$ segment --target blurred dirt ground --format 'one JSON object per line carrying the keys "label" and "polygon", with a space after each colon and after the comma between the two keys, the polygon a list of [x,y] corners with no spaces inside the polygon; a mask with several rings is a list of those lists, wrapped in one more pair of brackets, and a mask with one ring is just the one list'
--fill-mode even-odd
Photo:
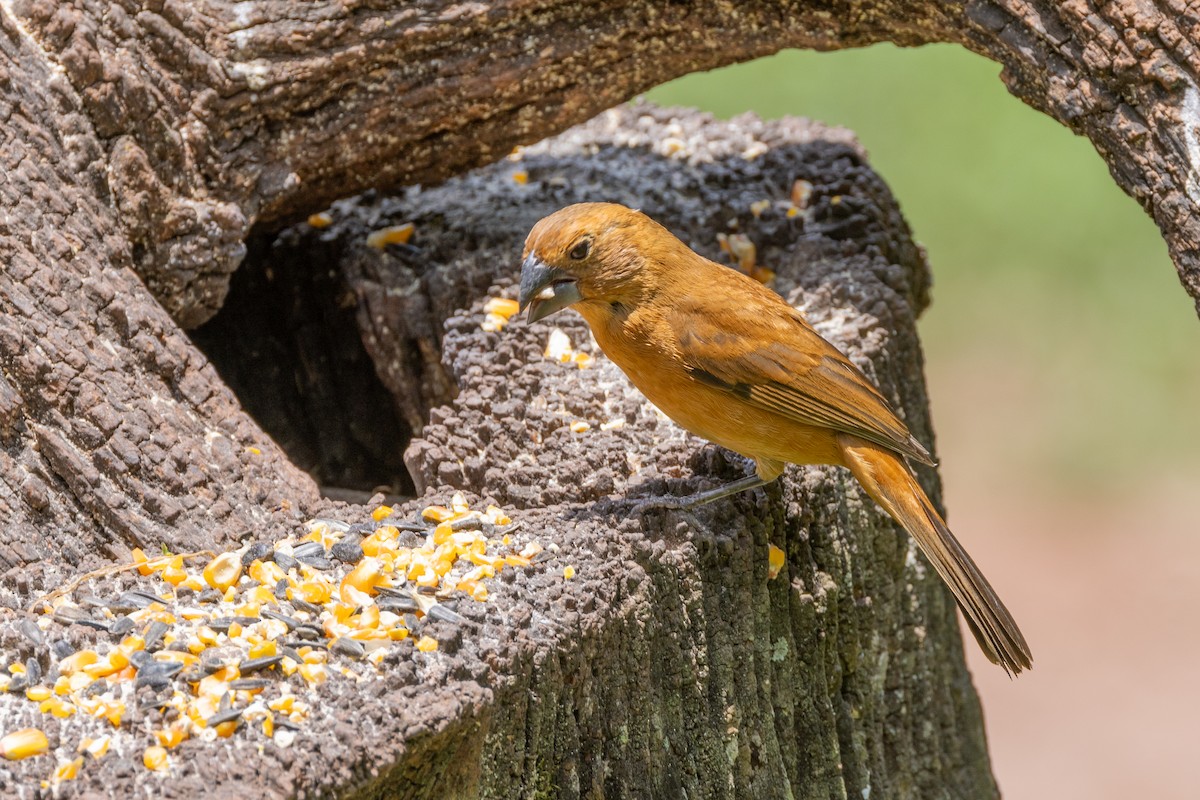
{"label": "blurred dirt ground", "polygon": [[[1023,800],[1115,800],[1141,796],[1169,800],[1195,797],[1196,718],[1200,717],[1200,690],[1195,679],[1200,656],[1200,536],[1196,536],[1200,463],[1146,464],[1125,473],[1141,476],[1076,494],[1033,470],[1014,469],[989,455],[1012,445],[1005,425],[997,425],[973,403],[979,392],[971,371],[933,360],[929,372],[950,523],[997,588],[1025,632],[1034,652],[1034,670],[1011,681],[972,647],[967,656],[983,701],[995,774],[1005,797]],[[1024,412],[1035,417],[1035,405]]]}

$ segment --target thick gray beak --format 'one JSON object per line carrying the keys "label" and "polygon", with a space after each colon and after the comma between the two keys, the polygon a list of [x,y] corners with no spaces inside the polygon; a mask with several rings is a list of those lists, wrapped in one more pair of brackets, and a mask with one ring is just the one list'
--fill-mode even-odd
{"label": "thick gray beak", "polygon": [[527,321],[535,322],[575,303],[582,299],[575,279],[562,270],[548,266],[531,253],[523,262],[519,292],[519,306],[522,311],[528,309]]}

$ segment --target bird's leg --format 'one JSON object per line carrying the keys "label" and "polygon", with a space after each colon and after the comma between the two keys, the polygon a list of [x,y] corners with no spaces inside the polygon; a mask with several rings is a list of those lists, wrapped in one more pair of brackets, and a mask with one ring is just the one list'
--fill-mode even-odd
{"label": "bird's leg", "polygon": [[748,490],[762,486],[769,482],[763,479],[755,473],[744,478],[736,480],[722,486],[683,497],[658,497],[649,499],[638,504],[636,510],[640,512],[652,508],[677,510],[697,507]]}

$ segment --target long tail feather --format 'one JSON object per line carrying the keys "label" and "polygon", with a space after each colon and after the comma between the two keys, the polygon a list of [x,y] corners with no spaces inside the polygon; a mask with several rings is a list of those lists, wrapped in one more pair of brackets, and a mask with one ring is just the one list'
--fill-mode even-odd
{"label": "long tail feather", "polygon": [[1032,659],[1029,648],[1016,623],[982,573],[948,528],[900,456],[884,448],[854,436],[843,434],[839,436],[846,464],[871,497],[907,530],[950,589],[985,655],[1013,675],[1031,667]]}

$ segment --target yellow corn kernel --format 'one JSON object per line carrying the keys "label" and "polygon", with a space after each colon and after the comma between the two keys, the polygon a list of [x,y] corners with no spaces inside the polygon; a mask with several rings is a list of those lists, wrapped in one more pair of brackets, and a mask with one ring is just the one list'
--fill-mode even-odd
{"label": "yellow corn kernel", "polygon": [[564,580],[570,580],[574,578],[576,573],[576,569],[573,565],[569,565],[564,568],[563,574]]}
{"label": "yellow corn kernel", "polygon": [[106,677],[118,672],[130,664],[129,657],[121,649],[114,649],[104,658],[84,667],[84,672],[94,678]]}
{"label": "yellow corn kernel", "polygon": [[202,577],[197,575],[190,575],[180,584],[196,592],[200,592],[206,589],[207,587]]}
{"label": "yellow corn kernel", "polygon": [[512,180],[519,185],[526,185],[529,180],[529,175],[527,171],[523,170],[520,170],[512,173]]}
{"label": "yellow corn kernel", "polygon": [[326,211],[311,214],[307,220],[308,224],[313,228],[322,229],[331,225],[333,221],[332,215]]}
{"label": "yellow corn kernel", "polygon": [[512,520],[498,507],[494,505],[489,505],[486,510],[485,514],[485,518],[494,525],[506,525],[510,524]]}
{"label": "yellow corn kernel", "polygon": [[440,546],[450,539],[454,531],[452,527],[447,523],[439,523],[436,527],[433,533],[433,543]]}
{"label": "yellow corn kernel", "polygon": [[328,678],[327,666],[323,664],[313,664],[305,663],[300,665],[298,669],[300,674],[306,682],[316,685],[325,682]]}
{"label": "yellow corn kernel", "polygon": [[785,552],[773,544],[769,544],[768,573],[769,579],[774,579],[781,571],[785,563]]}
{"label": "yellow corn kernel", "polygon": [[168,749],[172,749],[176,747],[188,738],[188,735],[184,724],[176,722],[167,728],[155,730],[154,735],[160,746]]}
{"label": "yellow corn kernel", "polygon": [[274,716],[272,713],[268,712],[262,720],[262,730],[265,736],[269,738],[273,736],[274,730]]}
{"label": "yellow corn kernel", "polygon": [[386,583],[387,579],[383,573],[380,562],[376,558],[365,556],[343,579],[340,593],[343,601],[348,603],[352,602],[346,595],[347,588],[351,588],[369,595],[375,594],[377,587]]}
{"label": "yellow corn kernel", "polygon": [[68,681],[69,693],[78,692],[90,685],[96,680],[85,672],[81,671],[69,676]]}
{"label": "yellow corn kernel", "polygon": [[423,509],[422,514],[423,519],[427,521],[439,523],[448,521],[454,518],[454,512],[442,506],[431,506]]}
{"label": "yellow corn kernel", "polygon": [[108,735],[104,735],[93,739],[89,737],[82,740],[76,752],[85,753],[91,755],[93,759],[98,759],[104,756],[108,751],[111,745],[112,737]]}
{"label": "yellow corn kernel", "polygon": [[250,565],[249,570],[250,576],[260,584],[273,588],[286,574],[282,568],[273,561],[263,561],[255,559]]}
{"label": "yellow corn kernel", "polygon": [[59,663],[59,670],[61,674],[68,675],[84,670],[85,667],[95,664],[99,659],[99,655],[93,650],[82,650],[63,659]]}
{"label": "yellow corn kernel", "polygon": [[288,695],[283,695],[269,702],[268,706],[271,710],[281,712],[289,715],[292,711],[296,701],[294,695]]}
{"label": "yellow corn kernel", "polygon": [[493,313],[506,318],[510,317],[518,313],[519,309],[518,301],[505,298],[490,298],[485,304],[483,309],[485,313]]}
{"label": "yellow corn kernel", "polygon": [[49,714],[55,718],[64,719],[69,717],[75,714],[77,709],[75,705],[64,701],[57,697],[53,697],[43,700],[39,705],[39,711],[44,714]]}
{"label": "yellow corn kernel", "polygon": [[386,505],[381,505],[374,510],[371,515],[373,520],[377,522],[381,522],[388,517],[392,515],[393,511],[393,507]]}
{"label": "yellow corn kernel", "polygon": [[147,769],[154,771],[166,771],[169,767],[169,763],[167,750],[161,746],[151,746],[146,748],[143,754],[143,763]]}
{"label": "yellow corn kernel", "polygon": [[421,652],[432,652],[438,649],[438,641],[428,636],[423,636],[416,642],[416,648]]}
{"label": "yellow corn kernel", "polygon": [[46,753],[49,749],[49,742],[44,732],[36,728],[26,728],[9,733],[0,739],[0,757],[10,760],[18,760]]}
{"label": "yellow corn kernel", "polygon": [[59,765],[52,774],[50,780],[50,784],[55,784],[70,780],[74,780],[78,775],[83,763],[83,757],[79,756],[73,760]]}
{"label": "yellow corn kernel", "polygon": [[43,685],[28,687],[25,692],[27,699],[36,702],[44,701],[52,696],[52,689]]}
{"label": "yellow corn kernel", "polygon": [[239,555],[235,552],[227,552],[219,555],[210,562],[203,570],[203,578],[208,585],[220,591],[224,592],[234,585],[242,573],[242,565]]}
{"label": "yellow corn kernel", "polygon": [[150,575],[154,571],[149,566],[147,557],[141,548],[133,548],[131,552],[133,563],[139,564],[138,569],[139,574],[146,576]]}
{"label": "yellow corn kernel", "polygon": [[229,720],[218,724],[215,728],[217,735],[223,738],[229,738],[236,732],[238,725],[237,720]]}
{"label": "yellow corn kernel", "polygon": [[188,577],[184,565],[182,556],[175,556],[169,560],[162,572],[162,577],[164,581],[176,587]]}
{"label": "yellow corn kernel", "polygon": [[367,238],[367,245],[373,248],[383,250],[390,244],[408,244],[415,231],[415,225],[409,222],[400,225],[387,227],[371,232]]}
{"label": "yellow corn kernel", "polygon": [[333,585],[320,577],[305,581],[291,591],[298,594],[303,600],[316,605],[323,605],[331,599],[333,592]]}
{"label": "yellow corn kernel", "polygon": [[248,655],[251,659],[263,657],[273,656],[278,654],[278,646],[276,640],[266,640],[253,645],[249,648]]}
{"label": "yellow corn kernel", "polygon": [[128,655],[134,652],[144,650],[145,646],[145,640],[143,636],[136,634],[131,634],[122,639],[118,647],[121,651]]}
{"label": "yellow corn kernel", "polygon": [[380,611],[378,605],[371,605],[363,608],[361,612],[354,618],[350,622],[360,629],[378,628],[380,621]]}

